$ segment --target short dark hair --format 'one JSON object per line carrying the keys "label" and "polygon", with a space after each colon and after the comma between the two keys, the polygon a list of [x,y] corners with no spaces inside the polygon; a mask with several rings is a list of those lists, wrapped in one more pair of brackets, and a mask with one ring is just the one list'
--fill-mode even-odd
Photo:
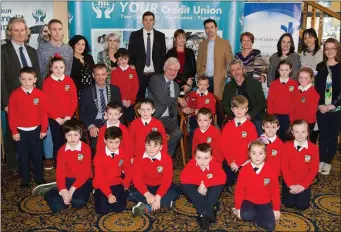
{"label": "short dark hair", "polygon": [[182,29],[178,29],[174,32],[173,41],[173,47],[176,47],[176,38],[181,35],[185,37],[187,40],[187,35],[185,31]]}
{"label": "short dark hair", "polygon": [[197,145],[195,149],[195,152],[200,151],[200,152],[204,152],[205,153],[210,152],[211,156],[212,154],[212,148],[210,144],[206,143],[201,143]]}
{"label": "short dark hair", "polygon": [[120,57],[127,57],[129,60],[130,56],[129,51],[125,48],[119,48],[115,54],[114,56],[116,60],[117,59]]}
{"label": "short dark hair", "polygon": [[94,73],[96,69],[105,69],[107,72],[107,67],[103,64],[95,64],[92,69],[93,74]]}
{"label": "short dark hair", "polygon": [[19,73],[20,76],[22,73],[27,73],[31,74],[36,78],[37,78],[35,69],[31,67],[25,67],[21,69]]}
{"label": "short dark hair", "polygon": [[153,100],[149,98],[144,98],[139,101],[140,107],[138,108],[141,108],[141,105],[144,104],[150,104],[154,110],[155,108],[155,104]]}
{"label": "short dark hair", "polygon": [[110,140],[118,139],[122,140],[123,135],[122,134],[122,130],[118,127],[112,126],[114,127],[110,127],[105,130],[105,132],[104,136],[105,140],[112,139]]}
{"label": "short dark hair", "polygon": [[154,142],[154,143],[162,145],[163,143],[163,141],[161,133],[158,131],[150,131],[152,132],[148,133],[145,139],[145,143],[147,143]]}
{"label": "short dark hair", "polygon": [[280,67],[280,66],[284,64],[289,66],[291,70],[292,68],[292,63],[286,59],[282,60],[281,60],[278,65],[277,67],[277,71]]}
{"label": "short dark hair", "polygon": [[291,34],[289,33],[284,33],[279,39],[277,45],[277,51],[278,57],[280,57],[284,54],[282,54],[281,43],[284,37],[289,37],[290,41],[290,49],[288,54],[286,55],[288,55],[294,52],[295,51],[295,47],[293,38]]}
{"label": "short dark hair", "polygon": [[306,44],[304,42],[304,37],[307,33],[310,37],[311,36],[315,38],[315,47],[313,53],[312,51],[312,55],[315,55],[316,53],[320,48],[320,46],[317,34],[314,28],[308,28],[310,29],[305,29],[302,34],[302,41],[303,39],[302,45],[302,49],[304,56],[306,52],[307,52],[308,48]]}
{"label": "short dark hair", "polygon": [[198,83],[200,82],[198,81],[205,80],[209,80],[208,77],[204,74],[202,75],[200,75],[197,79]]}
{"label": "short dark hair", "polygon": [[145,16],[152,16],[155,20],[155,16],[154,13],[151,12],[151,11],[147,11],[143,14],[142,19],[143,20]]}
{"label": "short dark hair", "polygon": [[81,55],[89,53],[91,50],[89,44],[87,40],[84,36],[80,35],[76,35],[74,36],[69,40],[69,44],[73,49],[73,51],[75,46],[80,40],[84,40],[85,44],[85,48],[83,54]]}
{"label": "short dark hair", "polygon": [[55,54],[49,61],[49,75],[53,74],[52,73],[51,69],[53,65],[54,62],[61,61],[63,62],[66,67],[66,63],[65,61],[59,54]]}
{"label": "short dark hair", "polygon": [[63,130],[64,134],[66,134],[70,132],[71,131],[76,131],[80,133],[82,138],[83,125],[82,122],[78,120],[75,118],[71,118],[71,119],[66,121],[63,125]]}
{"label": "short dark hair", "polygon": [[57,19],[51,19],[48,24],[48,28],[50,29],[51,24],[56,23],[63,25],[61,21]]}
{"label": "short dark hair", "polygon": [[265,125],[266,123],[277,124],[279,127],[279,122],[278,118],[274,115],[270,114],[267,114],[262,121],[262,125]]}
{"label": "short dark hair", "polygon": [[241,44],[244,36],[249,37],[253,45],[254,41],[254,35],[250,32],[245,32],[241,34],[240,37],[240,42]]}
{"label": "short dark hair", "polygon": [[208,23],[214,23],[215,27],[217,27],[217,24],[215,20],[211,19],[206,19],[203,24],[204,26]]}
{"label": "short dark hair", "polygon": [[105,110],[106,112],[110,109],[118,110],[118,111],[122,112],[123,108],[122,110],[122,105],[116,102],[109,102],[107,105]]}
{"label": "short dark hair", "polygon": [[203,107],[199,109],[197,115],[198,118],[199,114],[201,114],[207,116],[211,119],[212,119],[212,115],[213,115],[210,109],[206,108],[207,107]]}

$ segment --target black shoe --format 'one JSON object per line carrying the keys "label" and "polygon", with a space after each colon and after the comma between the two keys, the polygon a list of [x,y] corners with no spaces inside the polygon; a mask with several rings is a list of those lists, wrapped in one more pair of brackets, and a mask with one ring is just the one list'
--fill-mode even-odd
{"label": "black shoe", "polygon": [[20,186],[22,188],[29,188],[29,183],[21,183]]}
{"label": "black shoe", "polygon": [[199,228],[202,228],[203,224],[202,217],[199,215],[195,218],[198,224]]}
{"label": "black shoe", "polygon": [[210,230],[211,224],[210,219],[205,216],[203,216],[201,220],[202,220],[202,225],[201,230],[208,231]]}

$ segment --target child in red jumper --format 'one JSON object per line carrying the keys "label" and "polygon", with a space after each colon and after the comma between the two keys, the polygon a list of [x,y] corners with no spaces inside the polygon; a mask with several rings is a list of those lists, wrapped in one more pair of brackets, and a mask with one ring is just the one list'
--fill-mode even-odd
{"label": "child in red jumper", "polygon": [[267,151],[266,162],[270,164],[277,172],[278,176],[282,175],[281,174],[280,162],[281,156],[280,150],[283,143],[280,139],[276,134],[279,129],[279,122],[275,115],[266,115],[262,123],[262,127],[265,133],[261,135],[259,139],[260,140],[266,144],[267,144]]}
{"label": "child in red jumper", "polygon": [[199,114],[198,113],[198,110],[204,107],[210,109],[213,115],[217,114],[216,113],[216,100],[214,94],[208,92],[209,85],[209,81],[207,76],[203,75],[198,77],[198,89],[197,91],[193,91],[189,93],[187,99],[186,97],[187,105],[187,106],[181,110],[186,114],[189,114],[190,136],[190,142],[191,144],[193,138],[194,132],[198,126],[198,124],[195,115]]}
{"label": "child in red jumper", "polygon": [[35,181],[39,184],[44,183],[44,178],[42,169],[43,147],[43,139],[46,135],[48,124],[46,97],[42,91],[34,87],[37,80],[36,73],[34,69],[30,67],[25,67],[20,70],[20,75],[19,79],[22,86],[13,91],[9,99],[8,116],[9,114],[9,123],[12,134],[13,140],[16,141],[16,149],[18,156],[21,181],[21,187],[29,187],[29,182],[30,178],[29,171],[30,155],[32,156],[33,172]]}
{"label": "child in red jumper", "polygon": [[117,86],[120,90],[123,106],[123,112],[124,112],[123,116],[126,121],[130,123],[134,120],[134,106],[136,99],[136,97],[139,87],[138,77],[135,69],[131,68],[128,63],[129,61],[129,54],[128,50],[124,48],[120,48],[115,54],[115,58],[117,59],[118,67],[111,72],[111,84]]}
{"label": "child in red jumper", "polygon": [[73,208],[79,209],[84,207],[87,203],[92,190],[92,186],[90,178],[92,178],[91,161],[91,150],[89,146],[80,140],[82,132],[82,123],[74,118],[64,123],[63,128],[67,142],[59,149],[57,157],[56,178],[57,183],[55,182],[38,186],[33,190],[33,194],[38,193],[36,194],[44,195],[45,200],[54,214],[66,208],[71,204]]}
{"label": "child in red jumper", "polygon": [[152,131],[158,131],[161,133],[163,141],[165,141],[162,149],[167,153],[168,149],[167,142],[167,136],[163,124],[157,119],[152,117],[155,111],[154,100],[147,98],[139,100],[140,105],[138,111],[141,117],[134,120],[131,124],[129,128],[129,137],[131,140],[131,144],[133,144],[132,149],[133,158],[141,158],[145,151],[145,139],[148,134]]}
{"label": "child in red jumper", "polygon": [[163,138],[160,132],[156,131],[152,131],[147,136],[145,140],[145,152],[142,157],[137,158],[134,162],[133,167],[134,172],[133,181],[134,186],[130,188],[130,194],[127,200],[138,202],[136,206],[133,207],[132,212],[133,216],[139,216],[151,211],[155,211],[160,209],[160,207],[165,206],[172,207],[174,201],[178,198],[180,194],[177,185],[172,184],[173,172],[173,167],[172,160],[166,152],[161,152],[163,142]]}
{"label": "child in red jumper", "polygon": [[248,109],[248,99],[241,95],[236,95],[238,96],[233,97],[231,103],[232,108],[231,109],[235,117],[234,119],[228,122],[222,130],[222,134],[220,139],[221,143],[222,151],[224,155],[225,159],[223,163],[223,168],[226,173],[227,177],[227,187],[232,186],[235,182],[237,174],[236,174],[248,159],[248,154],[247,150],[250,142],[257,139],[258,135],[256,129],[254,125],[251,121],[247,120],[246,116]]}
{"label": "child in red jumper", "polygon": [[308,141],[309,132],[308,123],[303,120],[295,120],[291,127],[291,132],[295,139],[294,141],[286,143],[282,146],[281,153],[283,154],[281,158],[281,167],[282,175],[284,180],[282,184],[282,200],[284,205],[289,208],[293,208],[295,207],[300,210],[304,210],[309,208],[311,193],[311,186],[318,172],[319,166],[319,151],[316,145]]}
{"label": "child in red jumper", "polygon": [[296,81],[290,78],[290,76],[292,69],[292,64],[286,60],[282,60],[278,66],[278,70],[280,74],[280,78],[272,82],[270,86],[268,95],[267,104],[267,114],[274,114],[278,118],[280,126],[279,131],[279,136],[281,140],[285,141],[289,140],[288,129],[289,131],[290,123],[289,115],[294,95],[297,90],[298,85]]}
{"label": "child in red jumper", "polygon": [[122,106],[119,104],[110,102],[106,107],[104,118],[105,119],[107,120],[104,126],[101,127],[99,131],[96,149],[103,149],[105,146],[105,139],[104,137],[106,129],[115,126],[113,127],[118,127],[121,129],[122,133],[122,137],[120,143],[120,148],[121,148],[125,151],[126,155],[132,159],[131,147],[130,142],[129,136],[129,132],[127,128],[124,124],[120,123],[120,119],[122,115]]}
{"label": "child in red jumper", "polygon": [[195,156],[185,167],[180,176],[181,186],[182,190],[192,203],[196,209],[198,214],[197,220],[201,229],[208,230],[211,224],[216,222],[217,209],[215,207],[219,199],[221,193],[224,188],[226,181],[226,176],[220,164],[213,161],[211,146],[207,143],[202,143],[195,147]]}
{"label": "child in red jumper", "polygon": [[65,70],[65,62],[63,58],[54,56],[50,61],[50,75],[44,80],[43,87],[43,91],[47,97],[48,105],[48,110],[49,124],[51,131],[53,144],[54,158],[56,159],[57,152],[60,148],[65,142],[65,138],[63,132],[62,126],[66,121],[71,119],[75,113],[78,102],[77,91],[76,87],[72,79],[68,76],[64,74]]}
{"label": "child in red jumper", "polygon": [[106,129],[105,134],[105,142],[106,146],[98,149],[94,160],[95,172],[95,176],[93,181],[93,185],[96,190],[94,194],[95,204],[95,209],[97,214],[106,214],[111,211],[116,212],[121,212],[125,209],[127,201],[127,195],[126,191],[130,186],[131,179],[130,162],[130,158],[122,148],[120,145],[122,137],[122,132],[120,128],[114,126]]}
{"label": "child in red jumper", "polygon": [[304,120],[308,123],[309,127],[309,133],[312,134],[316,121],[316,115],[320,96],[312,85],[314,78],[314,74],[313,70],[307,67],[303,67],[298,74],[298,80],[299,84],[298,91],[295,92],[290,113],[290,121],[291,123],[296,120]]}
{"label": "child in red jumper", "polygon": [[235,192],[235,207],[232,212],[238,217],[246,221],[252,221],[258,226],[268,231],[273,231],[276,225],[275,221],[280,218],[280,194],[278,178],[275,170],[266,162],[264,162],[266,157],[266,145],[260,141],[252,141],[249,147],[249,154],[251,162],[245,165],[239,174]]}
{"label": "child in red jumper", "polygon": [[212,148],[212,154],[215,160],[221,163],[223,162],[224,158],[221,147],[220,136],[220,132],[216,127],[212,125],[212,112],[207,108],[202,108],[198,111],[197,115],[197,119],[199,127],[194,132],[194,136],[192,144],[192,153],[193,159],[195,156],[196,148],[198,144],[205,143],[209,143]]}

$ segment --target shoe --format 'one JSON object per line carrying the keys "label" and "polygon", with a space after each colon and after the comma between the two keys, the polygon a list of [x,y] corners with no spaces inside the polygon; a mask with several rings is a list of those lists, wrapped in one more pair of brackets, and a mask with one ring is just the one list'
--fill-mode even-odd
{"label": "shoe", "polygon": [[210,218],[209,220],[206,216],[202,216],[201,218],[202,222],[202,225],[200,229],[203,231],[209,231],[211,226]]}
{"label": "shoe", "polygon": [[39,185],[32,190],[32,195],[38,195],[43,196],[49,191],[52,189],[57,189],[57,183],[55,182],[50,182],[52,183],[47,183]]}
{"label": "shoe", "polygon": [[203,221],[201,215],[199,215],[195,218],[198,224],[199,228],[202,228],[203,226]]}
{"label": "shoe", "polygon": [[44,168],[45,170],[49,170],[53,169],[54,165],[54,160],[51,158],[49,158],[45,160],[44,163]]}
{"label": "shoe", "polygon": [[325,163],[324,167],[321,172],[321,174],[325,175],[329,175],[331,170],[331,164],[329,164]]}
{"label": "shoe", "polygon": [[147,204],[145,204],[142,202],[138,202],[132,209],[132,213],[133,217],[139,216],[143,216],[144,214],[148,213],[148,209],[146,205]]}
{"label": "shoe", "polygon": [[319,165],[319,173],[321,173],[324,168],[326,164],[325,162],[320,162]]}

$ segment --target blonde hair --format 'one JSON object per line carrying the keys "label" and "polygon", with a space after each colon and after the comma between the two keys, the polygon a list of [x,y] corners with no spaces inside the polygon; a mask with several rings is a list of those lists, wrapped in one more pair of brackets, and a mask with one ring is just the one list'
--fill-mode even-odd
{"label": "blonde hair", "polygon": [[234,107],[248,107],[248,102],[249,102],[247,98],[242,95],[236,95],[238,96],[234,96],[231,101],[231,105],[232,109]]}
{"label": "blonde hair", "polygon": [[255,140],[253,141],[249,144],[248,151],[248,153],[250,153],[252,148],[253,147],[257,146],[262,148],[266,154],[266,144],[263,142],[259,140]]}
{"label": "blonde hair", "polygon": [[165,62],[163,68],[164,71],[168,65],[171,65],[176,64],[180,70],[180,64],[177,58],[173,57],[169,57]]}
{"label": "blonde hair", "polygon": [[25,25],[26,33],[25,41],[29,40],[28,39],[28,35],[30,34],[30,30],[27,25],[25,20],[23,18],[17,17],[12,17],[9,22],[6,29],[5,34],[6,34],[6,38],[7,40],[11,40],[12,38],[12,30],[13,24],[18,23],[23,23]]}
{"label": "blonde hair", "polygon": [[[115,38],[113,39],[119,41],[117,42],[120,43],[120,37],[118,36],[114,33],[111,33],[107,35],[105,41],[105,47],[104,45],[105,50],[108,50],[109,48],[109,39],[111,38]],[[119,48],[119,44],[118,45],[116,49],[117,51]]]}

